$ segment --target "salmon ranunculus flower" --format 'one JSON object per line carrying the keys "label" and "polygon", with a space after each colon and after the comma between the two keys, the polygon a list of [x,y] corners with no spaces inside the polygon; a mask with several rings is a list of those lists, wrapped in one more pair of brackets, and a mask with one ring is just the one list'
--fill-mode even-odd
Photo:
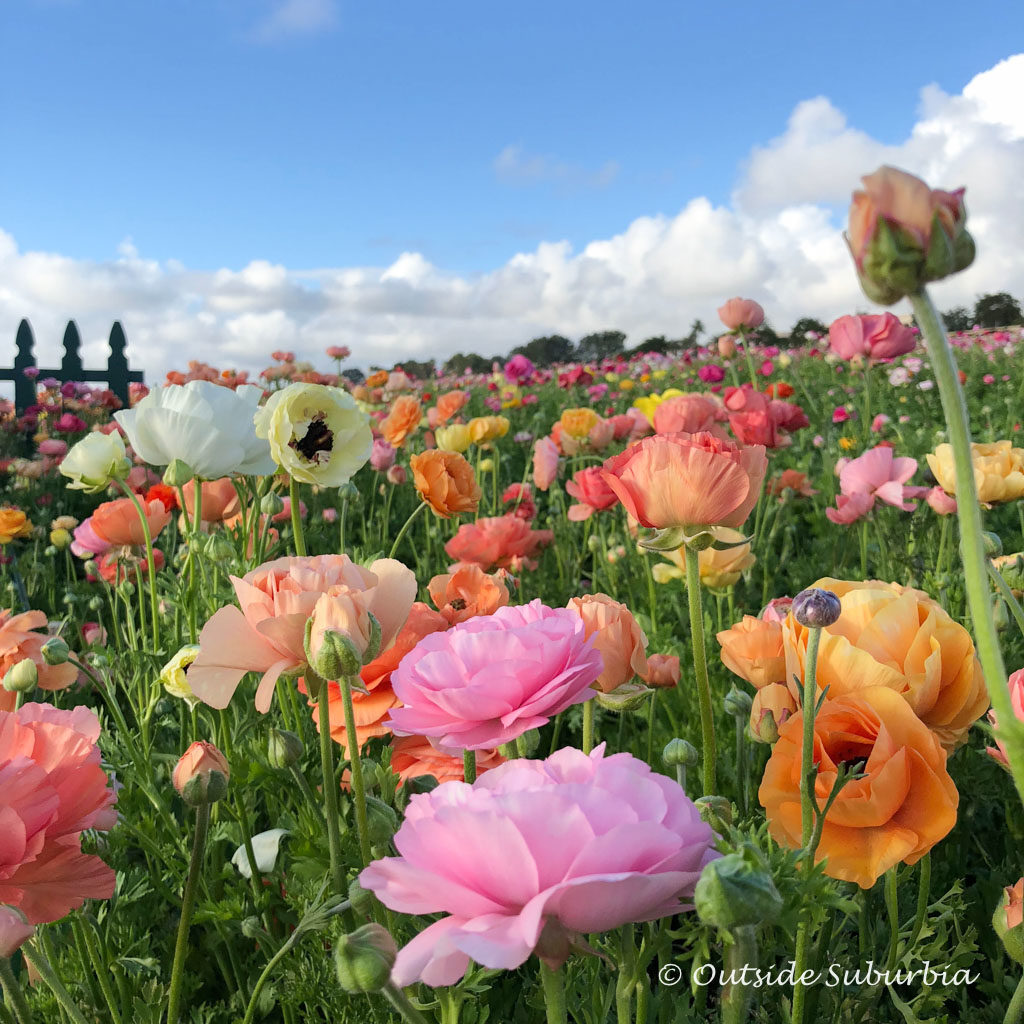
{"label": "salmon ranunculus flower", "polygon": [[756,301],[736,297],[726,301],[717,311],[721,321],[729,330],[736,330],[740,328],[754,329],[764,322],[764,309]]}
{"label": "salmon ranunculus flower", "polygon": [[422,416],[421,404],[415,397],[408,395],[402,395],[395,400],[387,417],[379,423],[379,429],[387,442],[397,448],[402,446],[407,438],[418,429]]}
{"label": "salmon ranunculus flower", "polygon": [[[898,694],[885,687],[868,687],[824,702],[814,720],[815,795],[822,807],[832,791],[840,764],[863,761],[865,777],[846,783],[827,814],[815,862],[824,861],[824,874],[870,888],[885,871],[900,863],[914,864],[953,829],[957,818],[958,792],[946,769],[946,754],[937,738]],[[799,711],[785,722],[769,759],[758,794],[767,816],[770,833],[780,845],[793,849],[801,847],[801,807],[800,788],[803,717]]]}
{"label": "salmon ranunculus flower", "polygon": [[810,497],[819,493],[812,488],[806,474],[788,468],[769,480],[766,486],[767,492],[774,496],[784,497],[785,491],[789,490],[802,497]]}
{"label": "salmon ranunculus flower", "polygon": [[[201,485],[201,502],[200,515],[203,523],[217,523],[231,519],[240,513],[240,501],[231,477],[224,477],[216,480],[204,481]],[[196,482],[193,478],[183,486],[185,508],[190,518],[194,517],[195,505]]]}
{"label": "salmon ranunculus flower", "polygon": [[[407,567],[393,559],[378,559],[367,569],[353,562],[346,554],[277,559],[260,566],[242,578],[230,577],[241,608],[229,606],[220,609],[208,620],[200,635],[200,652],[189,671],[189,682],[196,696],[212,707],[225,708],[242,678],[249,671],[263,673],[254,701],[258,711],[268,712],[274,687],[281,674],[300,674],[306,664],[305,637],[306,620],[320,612],[321,634],[325,628],[352,629],[352,642],[365,641],[366,615],[373,614],[380,624],[382,652],[393,642],[409,614],[416,592],[416,579]],[[331,603],[338,603],[344,626],[332,614]]]}
{"label": "salmon ranunculus flower", "polygon": [[[978,500],[987,505],[1016,500],[1024,497],[1024,449],[1014,447],[1009,439],[991,443],[971,443],[971,454]],[[929,467],[939,484],[948,495],[955,495],[956,477],[952,445],[945,443],[939,445],[934,452],[926,456]]]}
{"label": "salmon ranunculus flower", "polygon": [[759,689],[772,684],[786,682],[786,664],[781,623],[774,621],[768,621],[745,614],[742,621],[725,630],[718,632],[716,638],[721,647],[721,660],[730,671]]}
{"label": "salmon ranunculus flower", "polygon": [[[809,586],[834,592],[841,600],[840,618],[822,631],[816,673],[818,689],[828,688],[829,700],[852,694],[864,688],[884,686],[901,695],[925,725],[932,729],[949,751],[964,742],[969,727],[989,709],[988,693],[970,634],[924,592],[880,581],[850,582],[824,578]],[[789,686],[795,678],[802,680],[809,632],[790,613],[782,626]]]}
{"label": "salmon ranunculus flower", "polygon": [[[38,678],[37,685],[42,689],[52,691],[63,689],[71,685],[78,678],[78,668],[69,662],[58,665],[48,665],[42,654],[42,647],[49,638],[46,615],[41,611],[35,610],[13,615],[12,610],[2,610],[0,614],[0,680],[12,668],[24,659],[30,659],[36,666]],[[0,688],[0,710],[14,710],[17,694]]]}
{"label": "salmon ranunculus flower", "polygon": [[218,771],[226,781],[230,778],[230,771],[226,757],[215,745],[204,741],[194,741],[180,758],[172,772],[172,782],[178,793],[182,793],[187,783],[198,776]]}
{"label": "salmon ranunculus flower", "polygon": [[456,390],[439,395],[436,402],[436,423],[431,426],[439,426],[445,423],[465,406],[469,399],[469,393],[463,390]]}
{"label": "salmon ranunculus flower", "polygon": [[116,825],[115,796],[104,771],[97,742],[101,728],[95,713],[83,706],[67,711],[47,704],[27,703],[14,712],[0,712],[0,791],[3,795],[0,852],[0,903],[18,908],[32,925],[59,920],[88,899],[105,899],[114,895],[115,873],[98,857],[82,853],[80,835],[86,829],[106,831]]}
{"label": "salmon ranunculus flower", "polygon": [[[433,747],[425,736],[400,736],[393,739],[390,765],[393,773],[398,776],[401,784],[411,779],[430,775],[442,784],[449,781],[464,782],[464,761],[462,756],[445,754]],[[505,758],[496,750],[480,750],[475,753],[477,777],[505,762]]]}
{"label": "salmon ranunculus flower", "polygon": [[583,621],[587,638],[591,640],[603,659],[604,667],[593,686],[607,694],[637,676],[644,678],[648,671],[648,660],[646,654],[647,638],[627,606],[603,594],[599,593],[571,598],[566,607],[576,612]]}
{"label": "salmon ranunculus flower", "polygon": [[587,438],[592,428],[600,421],[600,417],[592,408],[570,408],[562,412],[559,422],[564,433],[580,441]]}
{"label": "salmon ranunculus flower", "polygon": [[[1008,681],[1012,707],[1015,715],[1019,720],[1024,721],[1024,669],[1020,669],[1011,674]],[[1009,759],[1005,746],[1001,740],[996,737],[996,747],[986,747],[986,752],[1005,768],[1009,768]],[[998,719],[995,711],[989,711],[988,719],[994,730],[998,731]]]}
{"label": "salmon ranunculus flower", "polygon": [[541,548],[553,543],[554,535],[551,530],[532,530],[527,522],[514,514],[482,518],[473,523],[464,523],[445,547],[446,554],[459,562],[476,564],[486,571],[495,568],[514,569],[536,567],[535,557]]}
{"label": "salmon ranunculus flower", "polygon": [[723,416],[723,408],[707,396],[696,394],[681,394],[663,401],[654,408],[653,424],[655,431],[660,434],[666,434],[682,432],[695,433],[704,431],[715,432],[717,420]]}
{"label": "salmon ranunculus flower", "polygon": [[[146,543],[142,523],[134,503],[127,497],[100,504],[95,510],[90,518],[91,529],[100,539],[112,545],[127,545],[140,546]],[[170,514],[158,498],[143,505],[151,538],[155,538],[171,519]]]}
{"label": "salmon ranunculus flower", "polygon": [[629,514],[643,526],[660,529],[676,527],[742,526],[756,503],[767,466],[764,446],[742,447],[706,433],[691,434],[679,433],[646,437],[604,463],[603,478],[617,495]]}
{"label": "salmon ranunculus flower", "polygon": [[532,469],[532,480],[539,491],[547,491],[556,478],[558,473],[560,451],[551,437],[545,437],[537,440],[534,445]]}
{"label": "salmon ranunculus flower", "polygon": [[479,615],[489,615],[509,603],[509,591],[501,577],[504,573],[487,574],[476,564],[468,563],[455,566],[451,573],[435,575],[428,584],[428,592],[433,602],[449,624],[453,625]]}
{"label": "salmon ranunculus flower", "polygon": [[679,685],[680,675],[680,657],[673,655],[655,653],[648,656],[646,673],[642,677],[649,686],[657,688],[671,688]]}
{"label": "salmon ranunculus flower", "polygon": [[577,471],[571,480],[566,482],[565,487],[568,494],[576,499],[576,504],[571,505],[567,511],[567,516],[570,521],[584,521],[597,511],[607,510],[618,504],[618,498],[604,480],[600,466],[591,466]]}
{"label": "salmon ranunculus flower", "polygon": [[32,526],[23,510],[12,507],[2,507],[0,511],[0,545],[6,545],[16,538],[23,538],[31,535]]}
{"label": "salmon ranunculus flower", "polygon": [[411,457],[410,461],[416,489],[423,499],[441,517],[448,518],[454,515],[476,512],[481,496],[481,491],[476,479],[473,468],[461,454],[433,449]]}

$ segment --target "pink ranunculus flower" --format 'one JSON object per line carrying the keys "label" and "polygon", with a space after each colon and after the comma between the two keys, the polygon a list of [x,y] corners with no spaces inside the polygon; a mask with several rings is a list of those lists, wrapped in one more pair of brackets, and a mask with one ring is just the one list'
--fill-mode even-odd
{"label": "pink ranunculus flower", "polygon": [[110,549],[111,544],[100,536],[93,530],[90,516],[77,526],[73,532],[73,540],[71,546],[72,553],[79,557],[87,559],[104,553]]}
{"label": "pink ranunculus flower", "polygon": [[21,945],[35,934],[35,927],[28,923],[23,915],[18,911],[6,906],[0,906],[0,958],[10,958]]}
{"label": "pink ranunculus flower", "polygon": [[732,298],[726,302],[717,311],[721,321],[729,330],[736,330],[742,328],[752,329],[761,325],[764,321],[765,316],[763,308],[754,300],[738,298]]}
{"label": "pink ranunculus flower", "polygon": [[871,431],[875,433],[880,433],[884,427],[890,423],[891,419],[887,414],[879,413],[873,419],[871,425]]}
{"label": "pink ranunculus flower", "polygon": [[533,482],[539,491],[547,491],[557,476],[559,460],[559,451],[555,442],[549,437],[542,437],[535,442],[533,457]]}
{"label": "pink ranunculus flower", "polygon": [[[300,674],[306,664],[304,637],[307,620],[316,613],[323,628],[341,629],[340,622],[354,623],[352,641],[365,647],[365,615],[374,614],[381,627],[381,651],[391,645],[408,616],[417,592],[415,576],[404,564],[392,559],[377,559],[367,570],[343,554],[284,558],[266,563],[241,578],[230,576],[240,607],[228,606],[220,609],[208,620],[200,635],[200,653],[189,669],[188,680],[194,694],[210,706],[225,709],[241,679],[249,670],[263,674],[255,698],[255,707],[264,714],[269,710],[274,687],[281,674]],[[335,615],[329,607],[333,599],[341,606]]]}
{"label": "pink ranunculus flower", "polygon": [[510,358],[504,367],[503,372],[506,380],[510,383],[517,383],[532,376],[535,370],[535,366],[529,358],[522,354],[516,354]]}
{"label": "pink ranunculus flower", "polygon": [[502,607],[490,615],[478,616],[422,639],[392,674],[392,688],[404,706],[392,709],[389,724],[397,735],[425,735],[443,752],[494,748],[544,724],[557,713],[596,695],[592,685],[603,672],[602,658],[592,641],[587,639],[583,620],[573,610],[548,608],[538,598],[526,606]]}
{"label": "pink ranunculus flower", "polygon": [[906,502],[905,485],[918,469],[918,462],[911,457],[894,457],[892,449],[886,445],[880,445],[867,451],[857,458],[846,461],[839,474],[841,491],[846,495],[862,493],[905,511],[912,511],[914,506]]}
{"label": "pink ranunculus flower", "polygon": [[493,969],[516,969],[535,952],[551,969],[561,965],[585,934],[611,930],[629,922],[651,921],[692,908],[688,902],[704,866],[719,856],[713,845],[716,837],[679,785],[626,752],[605,757],[603,743],[589,755],[568,747],[543,760],[515,759],[488,771],[472,785],[451,781],[426,794],[413,796],[394,842],[400,856],[379,859],[363,870],[358,881],[392,910],[418,915],[442,912],[449,915],[428,926],[399,952],[390,980],[400,988],[421,981],[433,987],[454,984],[465,974],[471,959]]}
{"label": "pink ranunculus flower", "polygon": [[15,712],[0,712],[0,791],[3,795],[0,820],[0,903],[18,908],[31,924],[57,921],[89,898],[109,898],[114,892],[115,874],[99,857],[83,854],[79,837],[85,829],[108,830],[116,824],[115,797],[102,766],[100,752],[96,744],[101,729],[93,711],[82,706],[69,711],[46,704],[28,703]]}
{"label": "pink ranunculus flower", "polygon": [[708,384],[714,384],[719,383],[725,379],[725,372],[722,367],[712,363],[709,363],[702,366],[698,369],[697,374],[701,381]]}
{"label": "pink ranunculus flower", "polygon": [[878,315],[844,316],[834,321],[829,330],[829,338],[832,351],[843,359],[848,360],[860,355],[871,360],[891,359],[912,351],[916,343],[916,336],[911,328],[904,326],[894,314],[886,312]]}
{"label": "pink ranunculus flower", "polygon": [[394,465],[396,456],[396,449],[383,438],[378,438],[373,441],[369,463],[376,472],[385,473]]}
{"label": "pink ranunculus flower", "polygon": [[[1010,691],[1012,708],[1017,719],[1024,721],[1024,669],[1020,669],[1010,675],[1008,682]],[[986,747],[986,752],[1004,767],[1009,768],[1009,761],[1005,746],[1001,741],[996,739],[996,747]],[[989,711],[988,716],[989,721],[993,728],[998,730],[998,720],[994,711]]]}
{"label": "pink ranunculus flower", "polygon": [[761,612],[759,616],[763,621],[782,623],[785,619],[791,608],[793,601],[791,597],[785,596],[771,599]]}
{"label": "pink ranunculus flower", "polygon": [[694,394],[682,394],[670,398],[659,404],[654,413],[653,425],[656,432],[662,434],[679,432],[696,433],[704,431],[713,431],[718,420],[725,418],[724,410],[714,401],[704,395]]}
{"label": "pink ranunculus flower", "polygon": [[568,520],[577,522],[587,520],[593,513],[611,508],[618,504],[619,498],[603,479],[601,466],[592,466],[576,472],[571,480],[565,483],[566,491],[578,502],[570,506],[567,512]]}
{"label": "pink ranunculus flower", "polygon": [[38,450],[41,455],[57,458],[61,458],[67,454],[68,448],[67,442],[61,439],[47,438],[39,443]]}
{"label": "pink ranunculus flower", "polygon": [[836,525],[848,525],[862,518],[872,509],[874,503],[870,495],[863,493],[856,493],[849,495],[837,495],[837,508],[826,508],[825,513],[827,518]]}
{"label": "pink ranunculus flower", "polygon": [[942,487],[936,486],[927,490],[925,497],[927,503],[938,515],[948,515],[957,513],[957,503],[955,497],[947,494]]}

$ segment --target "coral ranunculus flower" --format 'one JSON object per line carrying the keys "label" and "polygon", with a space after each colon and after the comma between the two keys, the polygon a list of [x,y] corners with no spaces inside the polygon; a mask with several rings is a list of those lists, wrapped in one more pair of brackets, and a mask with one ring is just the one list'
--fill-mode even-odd
{"label": "coral ranunculus flower", "polygon": [[[432,775],[440,784],[451,781],[464,782],[464,759],[460,756],[445,754],[434,748],[426,737],[418,736],[394,737],[392,744],[391,769],[400,778],[400,784],[412,779]],[[477,777],[505,762],[505,758],[496,750],[480,750],[475,753]]]}
{"label": "coral ranunculus flower", "polygon": [[3,795],[0,853],[0,903],[18,908],[31,924],[57,921],[88,899],[104,899],[113,896],[116,875],[99,857],[83,854],[79,837],[85,829],[107,831],[116,824],[115,797],[102,766],[97,741],[101,727],[95,714],[84,706],[67,711],[44,704],[28,703],[15,712],[0,712],[0,791]]}
{"label": "coral ranunculus flower", "polygon": [[[990,443],[971,443],[971,453],[976,487],[979,501],[987,505],[1016,500],[1024,497],[1024,449],[1014,447],[1009,439]],[[933,453],[926,456],[929,467],[939,484],[948,495],[955,495],[956,477],[952,445],[945,443],[939,445]]]}
{"label": "coral ranunculus flower", "polygon": [[606,510],[618,504],[618,497],[605,481],[600,466],[591,466],[577,471],[571,480],[566,482],[565,487],[568,494],[576,499],[576,504],[571,505],[567,511],[567,516],[570,521],[584,521],[596,512]]}
{"label": "coral ranunculus flower", "polygon": [[602,476],[633,518],[646,527],[661,529],[675,527],[741,526],[756,503],[767,466],[764,446],[743,448],[705,433],[691,434],[679,433],[644,438],[604,463]]}
{"label": "coral ranunculus flower", "polygon": [[445,547],[446,553],[458,562],[473,563],[485,570],[496,568],[517,569],[536,567],[535,556],[541,548],[553,542],[554,534],[549,530],[532,530],[527,522],[515,515],[506,515],[498,517],[481,518],[474,523],[464,523]]}
{"label": "coral ranunculus flower", "polygon": [[436,425],[441,425],[445,423],[465,406],[469,399],[469,392],[458,390],[445,393],[438,396],[436,404],[437,413],[436,415],[437,421]]}
{"label": "coral ranunculus flower", "polygon": [[476,512],[481,496],[481,491],[476,479],[473,468],[461,454],[434,449],[410,457],[410,465],[413,471],[415,488],[427,504],[441,517],[448,518],[454,515]]}
{"label": "coral ranunculus flower", "polygon": [[571,598],[566,607],[576,612],[583,621],[586,634],[601,655],[604,667],[593,686],[607,694],[637,676],[644,678],[648,671],[648,660],[646,654],[647,638],[627,606],[603,594],[599,593]]}
{"label": "coral ranunculus flower", "polygon": [[435,575],[428,584],[428,592],[431,599],[449,624],[453,625],[479,615],[489,615],[509,603],[509,591],[501,577],[503,573],[487,574],[476,564],[470,563],[453,567],[453,573]]}
{"label": "coral ranunculus flower", "polygon": [[23,538],[31,535],[32,526],[23,510],[12,507],[2,507],[0,511],[0,545],[6,545],[16,538]]}
{"label": "coral ranunculus flower", "polygon": [[[880,581],[848,582],[823,577],[810,587],[833,591],[841,600],[840,619],[822,630],[816,674],[818,689],[828,688],[829,700],[856,693],[863,688],[885,686],[900,695],[925,725],[932,729],[948,751],[964,742],[969,727],[989,709],[988,693],[970,634],[924,592]],[[787,666],[787,682],[792,686],[794,677],[802,681],[809,631],[789,614],[782,627]]]}
{"label": "coral ranunculus flower", "polygon": [[407,438],[418,429],[422,416],[421,404],[415,397],[408,395],[402,395],[395,400],[388,415],[379,425],[380,431],[389,444],[397,448],[402,446]]}
{"label": "coral ranunculus flower", "polygon": [[[78,668],[69,662],[58,665],[48,665],[42,654],[42,646],[49,639],[46,614],[41,611],[35,610],[14,615],[11,610],[2,610],[0,614],[0,679],[13,667],[27,658],[35,663],[38,675],[37,685],[44,690],[54,691],[68,687],[78,678]],[[0,708],[12,711],[17,695],[0,689]],[[8,700],[11,707],[3,707]]]}
{"label": "coral ranunculus flower", "polygon": [[708,397],[697,394],[685,394],[672,397],[660,403],[654,410],[653,424],[656,432],[660,434],[666,434],[682,432],[693,433],[704,431],[715,432],[716,423],[720,418],[724,418],[724,411],[718,404]]}
{"label": "coral ranunculus flower", "polygon": [[752,329],[761,325],[764,321],[765,314],[763,308],[754,300],[738,298],[732,298],[724,303],[717,311],[721,321],[729,330],[736,330],[742,328]]}
{"label": "coral ranunculus flower", "polygon": [[400,988],[420,981],[435,987],[457,983],[473,960],[497,970],[518,968],[535,951],[551,969],[562,965],[583,935],[668,916],[686,909],[704,865],[717,857],[714,834],[679,785],[625,752],[605,758],[603,743],[589,755],[568,747],[543,760],[514,759],[485,773],[471,787],[453,781],[412,799],[394,842],[400,856],[379,859],[364,869],[358,880],[392,910],[416,915],[442,912],[449,915],[429,925],[399,952],[391,978]]}
{"label": "coral ranunculus flower", "polygon": [[[125,545],[140,546],[146,543],[142,523],[134,503],[127,497],[100,504],[95,510],[90,518],[92,530],[101,539],[111,545]],[[170,513],[158,498],[143,506],[151,538],[155,538],[171,519]]]}
{"label": "coral ranunculus flower", "polygon": [[554,441],[549,437],[539,438],[535,443],[533,455],[533,469],[532,476],[534,484],[539,491],[547,491],[557,476],[559,464],[559,450]]}
{"label": "coral ranunculus flower", "polygon": [[913,351],[916,344],[916,335],[912,329],[903,325],[896,316],[888,312],[878,315],[843,316],[833,322],[829,329],[830,349],[843,360],[851,360],[858,355],[872,360],[890,359]]}
{"label": "coral ranunculus flower", "polygon": [[[870,888],[884,872],[899,863],[914,864],[953,829],[957,818],[958,792],[946,769],[946,754],[935,736],[898,694],[885,687],[869,687],[824,702],[814,721],[814,761],[818,768],[814,790],[820,807],[824,805],[833,788],[840,764],[862,761],[864,777],[846,783],[827,814],[816,859],[825,862],[824,874]],[[801,846],[801,807],[800,788],[803,717],[799,711],[785,722],[769,759],[758,794],[774,840],[793,850]]]}
{"label": "coral ranunculus flower", "polygon": [[[215,480],[201,482],[201,502],[200,514],[203,523],[216,523],[231,519],[240,512],[240,504],[237,492],[230,476]],[[190,479],[183,487],[185,507],[190,518],[194,516],[196,482]]]}
{"label": "coral ranunculus flower", "polygon": [[716,638],[721,647],[721,660],[730,671],[759,689],[774,683],[783,683],[786,679],[786,663],[783,642],[782,625],[777,621],[768,621],[751,616],[744,616],[742,621],[725,630],[718,632]]}

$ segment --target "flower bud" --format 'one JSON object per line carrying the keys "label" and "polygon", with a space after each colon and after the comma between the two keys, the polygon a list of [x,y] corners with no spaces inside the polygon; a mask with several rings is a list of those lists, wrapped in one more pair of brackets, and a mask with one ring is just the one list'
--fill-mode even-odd
{"label": "flower bud", "polygon": [[0,958],[9,959],[20,946],[34,935],[34,926],[28,923],[24,914],[19,910],[6,906],[0,906]]}
{"label": "flower bud", "polygon": [[407,473],[404,467],[400,465],[393,465],[387,470],[386,477],[389,483],[393,485],[400,485],[405,483],[407,479]]}
{"label": "flower bud", "polygon": [[338,491],[340,501],[358,504],[361,500],[361,493],[356,485],[349,481],[339,487]]}
{"label": "flower bud", "polygon": [[719,356],[724,359],[732,359],[736,354],[736,346],[735,337],[731,334],[726,334],[718,338],[717,345]]}
{"label": "flower bud", "polygon": [[698,752],[692,743],[680,738],[674,738],[664,747],[662,755],[665,766],[672,767],[682,766],[688,768],[695,766],[700,758]]}
{"label": "flower bud", "polygon": [[240,929],[245,938],[260,940],[267,934],[258,916],[252,915],[241,920]]}
{"label": "flower bud", "polygon": [[748,846],[741,852],[730,854],[710,862],[703,871],[694,891],[694,904],[698,915],[703,922],[727,931],[740,927],[777,921],[782,909],[783,901],[762,859],[752,847]]}
{"label": "flower bud", "polygon": [[324,631],[317,652],[312,652],[310,645],[313,621],[312,617],[307,621],[305,648],[310,667],[323,679],[334,680],[357,675],[362,667],[363,661],[362,656],[352,639],[344,633],[329,629]]}
{"label": "flower bud", "polygon": [[983,531],[982,535],[984,544],[984,551],[987,558],[995,558],[1001,556],[1003,552],[1003,547],[1001,539],[998,534],[990,531]]}
{"label": "flower bud", "polygon": [[167,467],[163,475],[163,483],[172,487],[184,487],[184,485],[193,480],[195,474],[191,467],[181,459],[175,458]]}
{"label": "flower bud", "polygon": [[278,769],[286,769],[297,762],[301,757],[304,751],[304,746],[299,736],[292,732],[271,727],[268,739],[268,760],[271,766]]}
{"label": "flower bud", "polygon": [[995,931],[1012,959],[1024,965],[1024,877],[1013,886],[1004,889],[1002,898],[993,915],[992,923]]}
{"label": "flower bud", "polygon": [[380,845],[390,842],[398,828],[399,823],[397,814],[393,808],[382,800],[371,795],[366,795],[366,802],[368,825],[368,835],[372,845]]}
{"label": "flower bud", "polygon": [[477,469],[480,474],[491,472],[494,468],[494,461],[490,458],[485,458],[479,462]]}
{"label": "flower bud", "polygon": [[38,683],[38,669],[34,661],[28,657],[14,664],[5,674],[2,683],[5,691],[17,693],[31,691]]}
{"label": "flower bud", "polygon": [[594,698],[601,707],[614,712],[626,712],[636,710],[645,705],[647,698],[654,691],[643,682],[627,682],[606,693],[598,692]]}
{"label": "flower bud", "polygon": [[64,664],[68,661],[69,655],[69,648],[66,642],[62,638],[54,636],[48,639],[41,647],[41,653],[43,658],[47,665],[54,666]]}
{"label": "flower bud", "polygon": [[233,558],[235,553],[234,548],[229,539],[221,531],[208,534],[201,543],[201,550],[204,557],[215,563],[223,563]]}
{"label": "flower bud", "polygon": [[174,787],[188,804],[192,806],[216,802],[225,796],[230,775],[228,764],[223,754],[212,744],[196,740],[184,753],[175,767],[172,776]]}
{"label": "flower bud", "polygon": [[810,588],[802,591],[794,598],[791,611],[798,623],[809,628],[822,628],[832,625],[839,619],[841,612],[841,603],[838,597],[830,591],[817,588]]}
{"label": "flower bud", "polygon": [[67,548],[72,541],[72,534],[66,529],[59,528],[51,530],[49,537],[51,545],[60,550]]}
{"label": "flower bud", "polygon": [[732,824],[733,818],[733,811],[731,802],[726,797],[715,795],[708,795],[700,797],[694,801],[702,819],[714,828],[721,828]]}
{"label": "flower bud", "polygon": [[746,692],[741,690],[734,685],[725,696],[723,703],[726,713],[736,718],[747,718],[750,714],[753,702],[753,698]]}
{"label": "flower bud", "polygon": [[368,917],[372,912],[376,898],[372,891],[364,888],[360,885],[357,877],[350,882],[348,889],[348,898],[354,911],[358,914]]}
{"label": "flower bud", "polygon": [[373,923],[363,926],[352,933],[339,938],[335,947],[335,967],[339,985],[348,993],[367,993],[379,991],[388,983],[397,953],[397,947],[392,937],[383,926]]}
{"label": "flower bud", "polygon": [[1004,632],[1009,628],[1010,622],[1008,608],[1002,598],[998,596],[994,598],[992,608],[992,616],[995,629],[999,632]]}
{"label": "flower bud", "polygon": [[275,491],[271,491],[262,497],[260,504],[260,510],[263,515],[272,516],[280,514],[284,508],[284,502],[281,496]]}
{"label": "flower bud", "polygon": [[440,784],[437,778],[431,775],[421,775],[408,779],[404,784],[405,790],[410,796],[432,792]]}

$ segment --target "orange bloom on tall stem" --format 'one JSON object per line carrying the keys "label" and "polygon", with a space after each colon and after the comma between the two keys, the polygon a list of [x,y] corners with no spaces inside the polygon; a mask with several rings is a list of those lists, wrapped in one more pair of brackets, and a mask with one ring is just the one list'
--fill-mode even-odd
{"label": "orange bloom on tall stem", "polygon": [[[9,609],[0,611],[0,679],[15,665],[25,659],[30,659],[35,663],[38,674],[38,687],[52,691],[62,689],[72,684],[78,676],[78,669],[70,663],[51,666],[46,663],[41,653],[42,645],[50,638],[46,631],[48,617],[41,611],[30,611],[15,615]],[[0,711],[14,710],[17,694],[0,688]]]}
{"label": "orange bloom on tall stem", "polygon": [[[824,703],[814,720],[815,796],[822,808],[833,789],[840,764],[863,761],[863,777],[846,783],[827,814],[815,862],[825,861],[824,874],[870,888],[883,873],[899,863],[914,864],[953,829],[957,818],[958,792],[946,769],[946,755],[938,741],[899,695],[884,687],[872,687]],[[779,844],[795,850],[801,846],[802,812],[800,791],[803,715],[799,712],[785,722],[769,759],[758,795],[767,817],[771,834]]]}
{"label": "orange bloom on tall stem", "polygon": [[416,489],[426,503],[440,516],[445,518],[464,513],[476,512],[481,496],[481,491],[471,465],[461,454],[433,449],[411,457],[410,461]]}
{"label": "orange bloom on tall stem", "polygon": [[595,689],[608,693],[637,676],[644,678],[648,672],[648,660],[646,655],[647,639],[631,612],[626,606],[604,594],[599,593],[571,598],[566,607],[576,612],[583,621],[586,636],[601,655],[604,667],[594,684]]}
{"label": "orange bloom on tall stem", "polygon": [[[240,513],[240,504],[237,492],[230,476],[215,480],[202,482],[201,520],[205,523],[215,523],[231,519]],[[195,496],[195,480],[190,480],[183,487],[185,506],[190,518],[194,516]]]}
{"label": "orange bloom on tall stem", "polygon": [[766,621],[756,617],[745,615],[742,620],[726,630],[718,632],[716,637],[721,647],[721,660],[730,671],[759,689],[774,683],[783,683],[786,679],[786,664],[781,623],[774,621]]}
{"label": "orange bloom on tall stem", "polygon": [[[92,529],[99,537],[112,545],[139,546],[146,544],[141,520],[134,504],[129,498],[122,498],[100,504],[93,513],[91,519]],[[141,505],[145,512],[151,538],[155,538],[170,520],[170,514],[159,498]]]}
{"label": "orange bloom on tall stem", "polygon": [[435,575],[428,584],[428,591],[431,599],[451,626],[478,615],[489,615],[509,603],[509,591],[502,579],[503,572],[487,574],[476,563],[456,564],[451,573]]}
{"label": "orange bloom on tall stem", "polygon": [[468,391],[456,390],[439,395],[436,404],[436,421],[435,426],[444,424],[465,406],[469,397]]}
{"label": "orange bloom on tall stem", "polygon": [[379,425],[380,430],[385,439],[394,447],[400,447],[409,436],[418,428],[422,415],[420,402],[414,397],[409,395],[402,395],[395,400],[388,415]]}
{"label": "orange bloom on tall stem", "polygon": [[27,519],[25,512],[13,507],[2,507],[0,511],[0,545],[5,545],[15,538],[23,538],[31,535],[32,529],[31,523]]}
{"label": "orange bloom on tall stem", "polygon": [[645,527],[661,529],[669,528],[719,525],[738,527],[744,523],[757,501],[767,466],[765,447],[758,445],[744,448],[706,433],[689,434],[681,432],[644,438],[604,463],[602,476],[632,517]]}

